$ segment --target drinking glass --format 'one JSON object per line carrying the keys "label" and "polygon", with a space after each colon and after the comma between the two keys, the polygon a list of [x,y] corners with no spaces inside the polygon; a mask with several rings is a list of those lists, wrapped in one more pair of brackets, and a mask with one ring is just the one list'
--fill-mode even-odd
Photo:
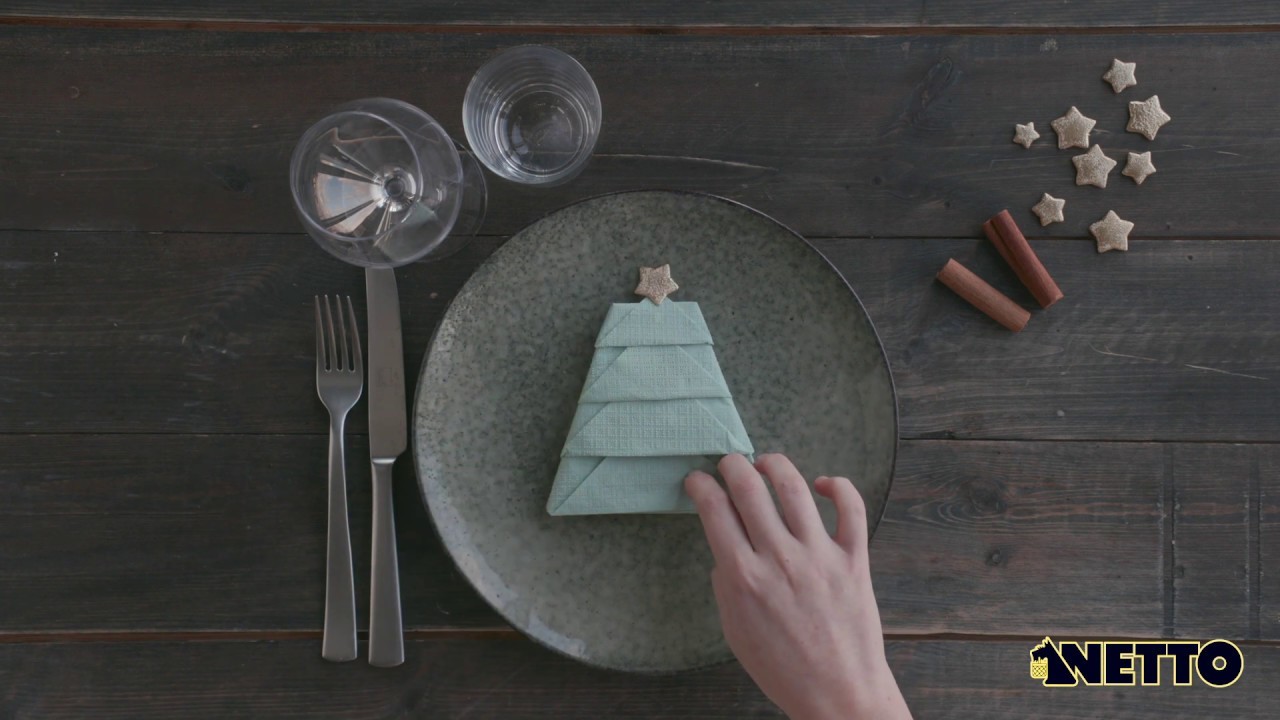
{"label": "drinking glass", "polygon": [[463,125],[468,142],[484,166],[501,177],[519,183],[550,186],[566,182],[578,174],[588,162],[601,128],[602,108],[596,85],[587,71],[574,58],[556,49],[542,46],[520,46],[505,51],[490,60],[475,73],[467,89],[463,105]]}
{"label": "drinking glass", "polygon": [[343,105],[308,129],[294,150],[291,162],[291,186],[295,207],[308,232],[322,248],[346,262],[365,267],[396,267],[431,254],[438,256],[455,249],[477,230],[485,212],[486,192],[482,173],[472,157],[464,153],[435,120],[418,108],[397,100],[373,97]]}

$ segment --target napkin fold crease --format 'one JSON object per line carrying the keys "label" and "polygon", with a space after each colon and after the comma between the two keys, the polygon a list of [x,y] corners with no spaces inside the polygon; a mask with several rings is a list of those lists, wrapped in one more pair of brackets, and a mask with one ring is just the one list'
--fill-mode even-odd
{"label": "napkin fold crease", "polygon": [[594,356],[562,454],[546,510],[553,515],[695,512],[683,489],[683,478],[694,469],[713,472],[718,458],[732,451],[751,455],[754,451],[715,356],[711,335],[697,303],[668,301],[659,305],[646,300],[637,303],[613,304],[601,328]]}

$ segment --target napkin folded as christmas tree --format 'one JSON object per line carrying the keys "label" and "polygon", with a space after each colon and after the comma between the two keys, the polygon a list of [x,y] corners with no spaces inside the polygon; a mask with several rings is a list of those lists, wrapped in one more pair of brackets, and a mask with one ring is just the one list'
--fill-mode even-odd
{"label": "napkin folded as christmas tree", "polygon": [[750,455],[753,450],[715,356],[711,335],[697,303],[650,300],[612,305],[597,339],[595,353],[564,448],[546,510],[553,515],[695,512],[682,481],[691,470],[713,471],[719,458],[734,451]]}

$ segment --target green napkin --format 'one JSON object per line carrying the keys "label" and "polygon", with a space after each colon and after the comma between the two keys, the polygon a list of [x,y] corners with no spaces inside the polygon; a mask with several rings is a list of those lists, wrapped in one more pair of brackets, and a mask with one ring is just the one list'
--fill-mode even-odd
{"label": "green napkin", "polygon": [[697,303],[668,301],[658,305],[646,299],[638,303],[612,305],[596,341],[596,350],[568,436],[546,510],[553,515],[635,513],[694,512],[692,504],[683,491],[683,478],[693,469],[713,471],[718,458],[733,451],[750,455],[754,451],[717,362],[710,334]]}

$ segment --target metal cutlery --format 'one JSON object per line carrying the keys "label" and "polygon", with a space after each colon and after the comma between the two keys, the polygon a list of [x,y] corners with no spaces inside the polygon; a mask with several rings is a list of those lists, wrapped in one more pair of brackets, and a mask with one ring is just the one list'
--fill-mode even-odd
{"label": "metal cutlery", "polygon": [[330,414],[327,569],[322,657],[332,661],[350,661],[357,657],[355,598],[346,491],[344,428],[347,415],[362,393],[364,372],[358,328],[350,298],[336,297],[336,313],[327,295],[315,297],[316,331],[316,380],[318,395]]}
{"label": "metal cutlery", "polygon": [[369,437],[373,479],[373,530],[369,646],[370,665],[387,667],[401,664],[405,658],[394,519],[393,515],[392,472],[396,458],[407,449],[407,420],[401,327],[397,286],[393,270],[389,268],[365,268],[366,280],[369,350]]}

